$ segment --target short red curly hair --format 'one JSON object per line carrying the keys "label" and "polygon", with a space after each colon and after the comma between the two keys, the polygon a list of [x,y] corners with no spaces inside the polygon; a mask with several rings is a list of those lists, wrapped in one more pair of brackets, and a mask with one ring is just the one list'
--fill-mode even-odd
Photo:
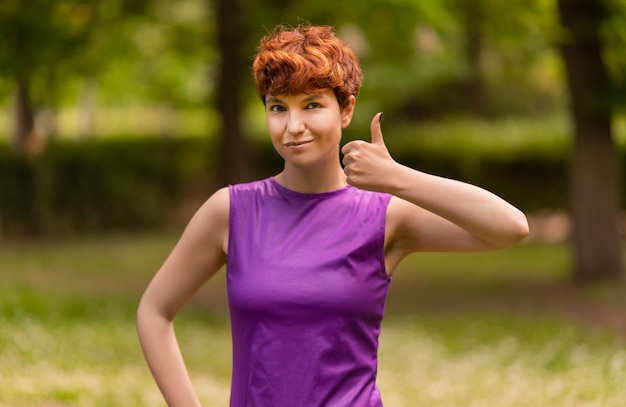
{"label": "short red curly hair", "polygon": [[259,96],[265,105],[266,94],[283,95],[302,93],[312,93],[322,90],[333,90],[342,109],[347,106],[349,95],[358,96],[362,81],[362,72],[357,58],[351,48],[336,36],[333,28],[329,26],[316,26],[305,24],[292,28],[278,25],[275,30],[261,39],[253,65],[253,75]]}

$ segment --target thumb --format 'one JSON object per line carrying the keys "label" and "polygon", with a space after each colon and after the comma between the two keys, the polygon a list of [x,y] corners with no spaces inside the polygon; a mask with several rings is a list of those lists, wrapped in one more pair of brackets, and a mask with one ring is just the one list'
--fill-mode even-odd
{"label": "thumb", "polygon": [[381,127],[381,123],[383,112],[379,112],[372,120],[371,125],[370,131],[371,129],[371,144],[377,144],[384,145],[384,141],[382,132]]}

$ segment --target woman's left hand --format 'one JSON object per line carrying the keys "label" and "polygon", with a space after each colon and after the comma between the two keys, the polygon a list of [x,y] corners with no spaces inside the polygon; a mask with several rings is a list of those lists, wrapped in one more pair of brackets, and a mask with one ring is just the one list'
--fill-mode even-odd
{"label": "woman's left hand", "polygon": [[387,192],[391,187],[393,180],[391,176],[393,170],[398,164],[391,156],[384,142],[380,123],[382,116],[382,112],[373,117],[371,124],[371,142],[360,140],[351,141],[342,147],[341,151],[344,156],[343,160],[344,170],[349,184],[361,189],[370,190],[381,192]]}

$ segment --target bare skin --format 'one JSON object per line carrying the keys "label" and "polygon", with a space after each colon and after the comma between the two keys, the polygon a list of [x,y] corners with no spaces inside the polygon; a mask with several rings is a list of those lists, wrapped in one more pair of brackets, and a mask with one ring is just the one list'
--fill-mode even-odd
{"label": "bare skin", "polygon": [[[393,160],[384,143],[379,114],[373,118],[371,126],[371,141],[353,141],[342,147],[343,167],[338,155],[342,129],[349,125],[354,111],[355,98],[351,97],[343,110],[331,90],[314,94],[270,95],[266,98],[266,122],[274,146],[285,162],[284,170],[274,178],[282,185],[297,192],[311,193],[332,191],[349,184],[362,189],[383,192],[393,195],[387,210],[385,237],[385,259],[387,272],[391,274],[401,260],[411,253],[421,251],[457,251],[476,252],[500,249],[516,244],[528,234],[528,224],[524,214],[501,198],[479,187],[421,172],[402,165]],[[217,190],[195,214],[175,247],[145,291],[137,311],[137,328],[145,356],[161,391],[170,406],[201,406],[188,374],[174,333],[173,322],[175,316],[205,282],[213,276],[226,262],[228,241],[229,201],[228,188]]]}
{"label": "bare skin", "polygon": [[388,208],[385,245],[387,270],[392,272],[400,261],[410,253],[424,251],[480,252],[500,249],[511,246],[521,241],[529,233],[527,219],[523,213],[499,197],[477,186],[420,172],[395,162],[385,146],[380,124],[380,113],[371,122],[371,142],[353,141],[343,147],[345,171],[348,183],[362,189],[390,193],[393,197]]}

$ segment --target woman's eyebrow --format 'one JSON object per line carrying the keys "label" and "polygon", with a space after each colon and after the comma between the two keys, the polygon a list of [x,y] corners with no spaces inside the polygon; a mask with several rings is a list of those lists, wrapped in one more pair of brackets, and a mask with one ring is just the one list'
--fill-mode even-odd
{"label": "woman's eyebrow", "polygon": [[[317,101],[325,98],[325,96],[321,94],[310,94],[301,101],[305,103],[313,101]],[[275,96],[268,96],[267,95],[266,104],[273,103],[285,103],[283,100]]]}
{"label": "woman's eyebrow", "polygon": [[269,96],[266,101],[266,103],[282,103],[282,100],[274,96]]}
{"label": "woman's eyebrow", "polygon": [[316,101],[324,98],[324,96],[320,94],[312,94],[304,99],[304,102]]}

